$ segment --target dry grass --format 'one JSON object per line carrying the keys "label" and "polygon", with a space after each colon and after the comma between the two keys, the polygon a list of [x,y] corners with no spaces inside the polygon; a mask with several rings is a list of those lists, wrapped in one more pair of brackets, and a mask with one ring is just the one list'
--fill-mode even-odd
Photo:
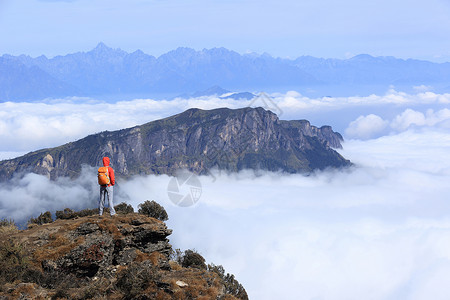
{"label": "dry grass", "polygon": [[5,239],[0,241],[0,263],[3,264],[17,265],[22,266],[26,266],[28,262],[26,247],[22,244],[17,242],[12,239]]}
{"label": "dry grass", "polygon": [[173,295],[173,299],[179,300],[183,300],[187,299],[185,293],[180,289],[181,290],[177,290]]}
{"label": "dry grass", "polygon": [[151,260],[151,258],[149,254],[141,252],[140,250],[136,250],[136,253],[137,255],[135,259],[136,262],[141,262]]}
{"label": "dry grass", "polygon": [[76,247],[84,243],[85,241],[84,237],[78,237],[75,241],[71,242],[63,234],[59,233],[54,233],[49,236],[50,242],[43,246],[37,249],[33,254],[33,256],[37,262],[41,263],[44,260],[55,260],[62,257],[67,254]]}
{"label": "dry grass", "polygon": [[172,270],[179,271],[182,269],[182,268],[183,267],[176,262],[171,260],[170,262],[169,260],[169,264]]}
{"label": "dry grass", "polygon": [[228,294],[226,295],[221,299],[224,300],[239,300],[239,299],[231,295]]}
{"label": "dry grass", "polygon": [[19,284],[18,288],[17,288],[12,292],[12,296],[21,296],[22,294],[25,295],[33,296],[35,294],[34,292],[37,286],[36,284],[32,283],[21,283],[23,284]]}
{"label": "dry grass", "polygon": [[150,254],[150,260],[154,266],[159,266],[160,262],[163,260],[165,260],[165,256],[159,252],[155,251]]}
{"label": "dry grass", "polygon": [[[190,299],[216,299],[219,295],[222,287],[221,282],[217,275],[204,270],[192,268],[182,268],[178,265],[179,267],[177,271],[175,268],[165,274],[164,281],[170,284],[171,288],[174,292],[173,299],[187,300]],[[189,284],[185,287],[180,287],[175,283],[179,280]]]}
{"label": "dry grass", "polygon": [[91,281],[80,289],[71,289],[68,293],[69,299],[109,299],[113,300],[117,299],[123,299],[123,295],[120,293],[113,290],[113,280],[106,278],[100,278],[97,280]]}
{"label": "dry grass", "polygon": [[127,296],[123,299],[136,299],[143,294],[148,295],[152,299],[151,295],[155,295],[159,290],[155,282],[159,282],[161,279],[161,274],[157,268],[152,266],[148,262],[140,263],[134,262],[124,268],[121,268],[117,273],[117,280],[115,284],[117,290],[125,294]]}
{"label": "dry grass", "polygon": [[155,296],[155,299],[158,300],[169,300],[173,299],[172,296],[167,294],[167,293],[160,291],[158,291]]}
{"label": "dry grass", "polygon": [[[80,226],[85,223],[86,223],[86,220],[83,220],[77,219],[70,222],[68,220],[64,220],[66,224],[64,226],[65,230],[68,231],[73,231],[77,229]],[[58,220],[54,222],[57,223],[55,222],[60,222],[62,221]]]}
{"label": "dry grass", "polygon": [[49,299],[47,293],[43,292],[42,289],[38,289],[38,286],[34,283],[19,283],[16,288],[12,290],[9,294],[10,297],[4,299],[24,299],[45,300]]}
{"label": "dry grass", "polygon": [[1,226],[0,229],[0,235],[9,235],[14,234],[19,232],[19,229],[14,225],[8,225],[6,226]]}
{"label": "dry grass", "polygon": [[[114,221],[107,219],[102,219],[101,221],[97,223],[98,225],[102,231],[106,231],[112,234],[114,239],[119,239],[123,237],[117,226],[117,225]],[[120,217],[115,217],[118,218]]]}

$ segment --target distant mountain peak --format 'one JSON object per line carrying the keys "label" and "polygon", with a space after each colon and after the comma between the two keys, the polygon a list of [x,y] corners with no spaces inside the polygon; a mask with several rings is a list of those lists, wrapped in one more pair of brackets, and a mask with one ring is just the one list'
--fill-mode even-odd
{"label": "distant mountain peak", "polygon": [[249,92],[238,92],[236,93],[229,93],[220,97],[222,99],[226,99],[243,100],[251,100],[255,98],[257,96]]}
{"label": "distant mountain peak", "polygon": [[[279,91],[294,89],[308,96],[345,95],[384,93],[392,84],[396,87],[409,89],[413,86],[425,84],[433,87],[436,93],[449,93],[448,83],[450,79],[450,63],[440,64],[425,61],[398,59],[391,57],[376,57],[366,54],[361,54],[348,59],[326,59],[303,56],[296,59],[278,58],[265,54],[240,54],[222,47],[197,51],[191,48],[181,47],[156,57],[146,54],[139,50],[129,53],[118,48],[108,47],[103,41],[91,50],[50,58],[43,56],[35,58],[26,55],[14,56],[3,55],[0,71],[0,101],[14,101],[28,99],[37,100],[56,97],[85,96],[92,97],[152,97],[163,94],[168,98],[184,92],[183,97],[193,97],[189,94],[196,90],[195,96],[207,96],[211,95],[226,96],[227,90],[212,89],[202,90],[206,87],[216,85],[225,86],[232,91],[266,90]],[[48,76],[39,76],[32,66],[40,68]],[[232,97],[250,99],[252,95],[239,94]]]}
{"label": "distant mountain peak", "polygon": [[146,55],[142,50],[139,49],[135,51],[131,54],[143,55]]}
{"label": "distant mountain peak", "polygon": [[105,44],[106,43],[101,42],[100,41],[94,49],[95,50],[112,49]]}
{"label": "distant mountain peak", "polygon": [[97,44],[97,46],[91,51],[103,51],[112,50],[112,48],[108,47],[105,43],[101,42]]}
{"label": "distant mountain peak", "polygon": [[191,94],[187,93],[183,93],[183,94],[177,96],[176,98],[195,98],[209,96],[222,96],[226,94],[234,94],[234,93],[223,88],[217,85],[215,85],[205,90],[197,91]]}
{"label": "distant mountain peak", "polygon": [[121,48],[114,49],[110,47],[108,47],[105,43],[101,42],[95,47],[95,48],[88,52],[88,53],[92,53],[92,54],[104,56],[115,55],[120,54],[118,55],[122,56],[129,54],[127,52],[120,49]]}
{"label": "distant mountain peak", "polygon": [[221,87],[217,85],[215,85],[203,91],[198,91],[191,95],[194,97],[209,96],[220,96],[231,92],[227,90],[226,90]]}
{"label": "distant mountain peak", "polygon": [[169,53],[176,54],[193,54],[197,52],[196,50],[188,47],[178,47],[177,49],[170,51],[166,54],[171,54]]}
{"label": "distant mountain peak", "polygon": [[349,59],[354,60],[372,60],[376,58],[368,54],[359,54],[357,55],[356,55]]}
{"label": "distant mountain peak", "polygon": [[206,54],[212,53],[217,55],[221,55],[233,53],[234,54],[238,54],[237,52],[230,50],[224,47],[214,47],[209,49],[205,48],[200,52],[204,53],[208,53]]}

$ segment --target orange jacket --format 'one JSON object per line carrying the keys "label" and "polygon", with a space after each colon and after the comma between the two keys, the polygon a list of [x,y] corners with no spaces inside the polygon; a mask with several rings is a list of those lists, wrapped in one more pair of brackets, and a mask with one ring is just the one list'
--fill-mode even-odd
{"label": "orange jacket", "polygon": [[108,175],[110,179],[110,184],[107,186],[114,186],[115,184],[115,179],[114,172],[113,168],[109,166],[110,162],[110,159],[107,157],[103,157],[103,165],[106,167],[108,167]]}

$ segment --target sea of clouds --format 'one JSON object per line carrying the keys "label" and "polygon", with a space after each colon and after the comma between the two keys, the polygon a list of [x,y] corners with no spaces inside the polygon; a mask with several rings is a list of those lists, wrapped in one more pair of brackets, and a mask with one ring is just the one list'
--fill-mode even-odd
{"label": "sea of clouds", "polygon": [[212,109],[221,107],[238,108],[249,106],[261,106],[272,110],[282,119],[308,119],[315,126],[330,125],[348,139],[370,139],[394,133],[399,133],[414,127],[437,127],[446,129],[450,128],[450,94],[437,94],[426,90],[416,94],[408,94],[391,89],[384,95],[372,95],[364,97],[338,97],[308,98],[294,91],[283,94],[270,94],[271,100],[267,100],[266,96],[250,100],[222,99],[218,97],[205,97],[186,99],[178,98],[171,100],[138,99],[130,101],[119,101],[115,103],[108,103],[86,98],[72,98],[46,101],[37,103],[29,102],[16,103],[10,102],[0,102],[0,159],[11,158],[29,151],[56,146],[82,138],[89,134],[107,130],[111,131],[131,127],[179,113],[190,108]]}
{"label": "sea of clouds", "polygon": [[[329,170],[306,176],[246,171],[230,174],[213,170],[213,176],[200,176],[201,196],[195,205],[185,208],[174,205],[168,197],[167,188],[171,177],[165,175],[137,177],[117,184],[114,202],[126,201],[136,207],[145,200],[155,200],[165,207],[169,215],[168,226],[175,230],[169,239],[175,248],[195,248],[210,262],[221,264],[243,284],[252,299],[447,299],[450,280],[450,116],[450,95],[426,91],[410,94],[390,90],[384,95],[358,97],[310,99],[295,92],[272,94],[274,109],[282,119],[309,119],[315,126],[330,125],[343,134],[345,141],[340,153],[356,165],[343,171]],[[39,148],[54,146],[97,132],[133,126],[181,112],[192,107],[208,109],[225,106],[235,108],[258,104],[250,101],[226,100],[213,97],[164,101],[143,99],[109,104],[87,99],[69,99],[39,103],[0,103],[0,125],[1,151],[4,158]],[[54,182],[33,173],[0,185],[0,216],[22,221],[47,210],[53,211],[67,207],[78,209],[97,206],[98,193],[94,166],[85,166],[82,176],[74,181],[62,178]]]}

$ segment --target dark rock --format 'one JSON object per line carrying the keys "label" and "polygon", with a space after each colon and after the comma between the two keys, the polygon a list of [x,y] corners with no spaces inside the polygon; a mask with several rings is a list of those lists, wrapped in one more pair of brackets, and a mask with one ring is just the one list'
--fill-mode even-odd
{"label": "dark rock", "polygon": [[92,233],[98,230],[99,230],[99,226],[97,224],[93,223],[84,223],[77,228],[75,232],[76,236],[85,235]]}
{"label": "dark rock", "polygon": [[[73,220],[74,224],[70,230],[65,229],[53,233],[52,237],[57,240],[67,242],[59,246],[61,250],[55,251],[59,255],[43,253],[37,256],[43,258],[41,264],[44,270],[58,270],[74,274],[78,277],[93,277],[100,273],[107,273],[110,267],[118,264],[125,265],[135,261],[139,253],[150,255],[157,251],[165,267],[169,259],[171,247],[167,238],[172,232],[164,223],[152,218],[139,215],[131,214],[110,219],[95,217],[81,218]],[[49,245],[53,244],[50,238]]]}
{"label": "dark rock", "polygon": [[75,177],[80,174],[82,164],[98,166],[103,156],[109,156],[117,176],[130,176],[138,174],[174,174],[181,169],[186,169],[199,174],[207,174],[212,167],[232,171],[238,171],[244,169],[257,169],[295,173],[307,173],[317,169],[332,167],[338,168],[347,166],[351,163],[331,148],[341,148],[342,135],[332,131],[331,127],[325,126],[318,128],[305,121],[282,121],[273,113],[262,108],[251,108],[235,109],[222,108],[211,110],[191,109],[171,117],[128,129],[91,135],[78,141],[55,148],[40,150],[15,159],[0,161],[0,180],[8,180],[18,173],[25,172],[32,172],[45,175],[52,179],[62,176]]}
{"label": "dark rock", "polygon": [[129,264],[135,260],[137,256],[136,251],[137,250],[129,248],[122,251],[120,251],[114,255],[115,257],[115,262],[114,260],[115,265],[125,265]]}

